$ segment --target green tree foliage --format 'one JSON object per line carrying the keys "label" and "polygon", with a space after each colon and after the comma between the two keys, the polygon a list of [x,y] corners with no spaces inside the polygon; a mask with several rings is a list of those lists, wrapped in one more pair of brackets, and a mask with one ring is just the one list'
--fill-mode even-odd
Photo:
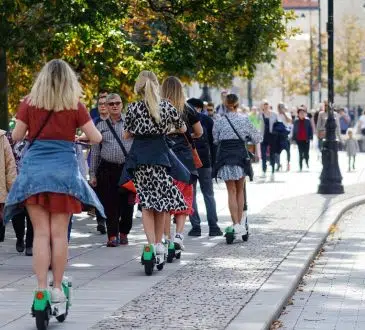
{"label": "green tree foliage", "polygon": [[133,98],[133,82],[141,69],[153,69],[161,78],[171,75],[176,75],[186,82],[194,80],[212,85],[221,85],[230,82],[234,74],[238,70],[247,76],[253,73],[257,63],[270,62],[275,56],[276,50],[285,48],[285,38],[292,33],[286,26],[293,17],[292,13],[283,11],[280,0],[130,0],[126,1],[110,0],[52,0],[46,1],[24,0],[0,0],[0,32],[1,48],[6,50],[9,81],[9,94],[10,108],[13,113],[19,99],[27,93],[35,74],[48,59],[60,57],[70,62],[78,74],[84,87],[87,101],[91,101],[98,88],[103,87],[119,92],[127,99]]}
{"label": "green tree foliage", "polygon": [[347,97],[347,105],[349,108],[351,94],[359,91],[362,78],[361,71],[361,59],[364,54],[364,30],[359,23],[359,19],[355,16],[351,15],[349,16],[345,16],[341,25],[341,29],[337,29],[337,37],[335,41],[335,69],[334,73],[336,82],[335,83],[335,89],[338,94]]}

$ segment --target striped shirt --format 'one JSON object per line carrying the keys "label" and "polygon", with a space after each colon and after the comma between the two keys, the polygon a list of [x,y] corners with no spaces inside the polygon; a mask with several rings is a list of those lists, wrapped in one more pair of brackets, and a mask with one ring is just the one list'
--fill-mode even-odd
{"label": "striped shirt", "polygon": [[[117,141],[114,137],[107,124],[105,120],[100,120],[96,125],[96,127],[100,132],[102,136],[102,142],[99,144],[91,146],[90,169],[90,178],[96,177],[96,174],[101,161],[104,160],[111,163],[119,164],[123,164],[125,161],[125,157]],[[129,139],[127,140],[123,139],[123,135],[124,131],[123,127],[124,125],[124,121],[122,116],[118,121],[114,123],[109,119],[113,127],[117,134],[120,138],[127,152],[129,152],[132,144],[134,139]]]}

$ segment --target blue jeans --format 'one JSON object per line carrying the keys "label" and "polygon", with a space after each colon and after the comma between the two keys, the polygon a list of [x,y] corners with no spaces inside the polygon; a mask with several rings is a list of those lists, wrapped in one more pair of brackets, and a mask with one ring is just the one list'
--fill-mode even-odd
{"label": "blue jeans", "polygon": [[267,151],[269,147],[270,145],[270,163],[272,169],[272,173],[274,173],[275,169],[275,155],[272,149],[273,149],[271,145],[268,143],[262,142],[261,145],[261,151],[262,165],[262,169],[264,173],[266,173],[267,167]]}
{"label": "blue jeans", "polygon": [[[216,208],[216,204],[214,196],[213,184],[212,173],[212,168],[199,168],[198,171],[199,176],[198,178],[200,186],[201,191],[203,195],[207,213],[207,219],[210,230],[218,228],[217,224],[218,220]],[[196,192],[197,184],[195,181],[194,186],[194,196],[193,205],[194,213],[190,217],[190,221],[193,227],[199,229],[200,227],[201,220],[199,215],[198,208],[196,200]]]}

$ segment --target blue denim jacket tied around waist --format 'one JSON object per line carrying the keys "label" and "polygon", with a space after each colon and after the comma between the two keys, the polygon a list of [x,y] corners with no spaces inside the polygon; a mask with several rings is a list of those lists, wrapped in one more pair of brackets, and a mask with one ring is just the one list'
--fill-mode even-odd
{"label": "blue denim jacket tied around waist", "polygon": [[9,192],[5,205],[4,214],[5,223],[22,210],[22,203],[28,198],[33,195],[44,192],[63,193],[74,197],[82,202],[83,204],[92,206],[98,209],[102,216],[105,218],[104,209],[96,195],[82,175],[78,166],[74,143],[61,140],[36,140],[29,150],[24,155],[19,173]]}
{"label": "blue denim jacket tied around waist", "polygon": [[125,169],[122,174],[120,183],[125,183],[129,178],[133,178],[135,169],[141,165],[158,165],[166,167],[168,173],[172,178],[182,182],[189,183],[190,179],[190,173],[189,171],[168,146],[165,136],[161,135],[157,135],[153,136],[135,136],[134,140],[125,165]]}

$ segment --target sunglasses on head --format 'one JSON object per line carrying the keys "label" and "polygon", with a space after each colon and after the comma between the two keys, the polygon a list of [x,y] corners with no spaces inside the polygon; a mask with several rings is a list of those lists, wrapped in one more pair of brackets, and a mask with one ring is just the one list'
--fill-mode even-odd
{"label": "sunglasses on head", "polygon": [[114,106],[114,105],[118,106],[123,102],[117,101],[115,102],[108,102],[107,104],[110,106]]}

